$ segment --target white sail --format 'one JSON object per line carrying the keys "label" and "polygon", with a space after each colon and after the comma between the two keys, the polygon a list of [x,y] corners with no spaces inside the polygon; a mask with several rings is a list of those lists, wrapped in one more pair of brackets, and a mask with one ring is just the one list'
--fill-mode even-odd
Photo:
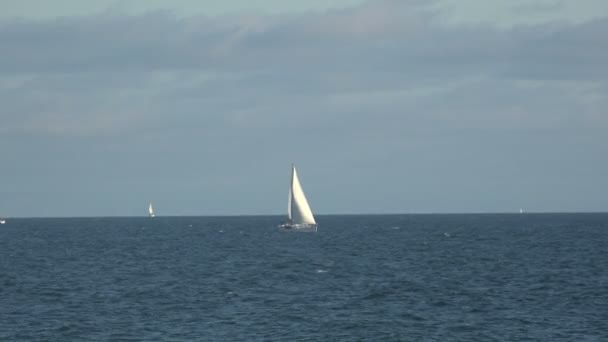
{"label": "white sail", "polygon": [[292,166],[292,180],[290,190],[290,204],[288,212],[291,223],[297,224],[314,225],[316,222],[301,185],[297,173],[295,166]]}
{"label": "white sail", "polygon": [[151,217],[155,217],[155,215],[152,205],[151,200],[149,203],[149,209],[148,207],[149,212],[149,216]]}

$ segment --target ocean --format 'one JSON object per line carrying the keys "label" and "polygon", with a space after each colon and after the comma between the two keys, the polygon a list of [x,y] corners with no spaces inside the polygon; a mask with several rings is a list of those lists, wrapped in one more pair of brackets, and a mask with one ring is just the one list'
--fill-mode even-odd
{"label": "ocean", "polygon": [[9,219],[0,229],[0,341],[519,341],[608,341],[608,214],[480,214],[428,215],[318,216],[319,230],[315,233],[280,232],[276,227],[284,218],[276,216],[238,217],[205,217]]}

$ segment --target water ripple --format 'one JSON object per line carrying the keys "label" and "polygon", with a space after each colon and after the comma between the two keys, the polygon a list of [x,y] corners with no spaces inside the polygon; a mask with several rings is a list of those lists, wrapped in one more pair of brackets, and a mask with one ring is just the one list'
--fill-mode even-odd
{"label": "water ripple", "polygon": [[599,341],[608,336],[606,313],[608,274],[608,215],[604,214],[527,215],[449,215],[321,216],[319,232],[308,234],[286,234],[276,229],[279,217],[181,218],[14,219],[0,231],[0,340],[13,341],[51,340],[56,341],[187,341],[198,340],[221,341],[520,341]]}

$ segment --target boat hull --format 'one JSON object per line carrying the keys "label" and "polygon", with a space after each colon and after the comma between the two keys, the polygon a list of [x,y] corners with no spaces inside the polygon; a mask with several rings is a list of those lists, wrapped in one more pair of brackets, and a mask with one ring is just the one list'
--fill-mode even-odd
{"label": "boat hull", "polygon": [[289,231],[316,232],[317,230],[318,225],[316,224],[296,224],[287,223],[277,226],[282,230]]}

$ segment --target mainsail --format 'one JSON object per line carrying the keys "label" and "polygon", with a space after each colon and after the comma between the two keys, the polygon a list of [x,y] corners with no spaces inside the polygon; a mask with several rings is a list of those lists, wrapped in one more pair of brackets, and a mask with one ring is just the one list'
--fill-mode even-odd
{"label": "mainsail", "polygon": [[288,215],[290,223],[298,225],[315,225],[316,222],[299,180],[295,165],[292,165],[292,174],[291,185],[289,191],[290,194],[289,199]]}
{"label": "mainsail", "polygon": [[148,207],[149,212],[149,216],[151,217],[155,217],[155,215],[152,205],[151,200],[149,203],[149,209]]}

